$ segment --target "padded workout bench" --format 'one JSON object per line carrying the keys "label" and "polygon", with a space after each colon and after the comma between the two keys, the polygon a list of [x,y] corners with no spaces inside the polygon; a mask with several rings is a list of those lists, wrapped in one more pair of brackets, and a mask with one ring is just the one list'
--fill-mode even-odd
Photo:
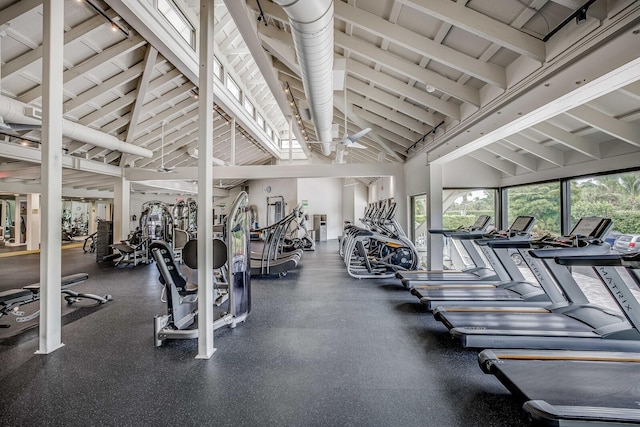
{"label": "padded workout bench", "polygon": [[[21,306],[40,300],[40,282],[23,287],[22,289],[12,289],[0,292],[0,318],[8,313],[17,316],[16,322],[25,322],[33,319],[39,316],[40,310],[32,314],[25,316],[25,312],[16,310]],[[90,299],[102,304],[111,300],[111,295],[100,296],[92,294],[78,293],[67,288],[88,280],[88,274],[84,273],[78,273],[71,275],[61,277],[61,292],[68,304],[70,305],[82,299]],[[3,323],[0,328],[6,328],[11,326]]]}

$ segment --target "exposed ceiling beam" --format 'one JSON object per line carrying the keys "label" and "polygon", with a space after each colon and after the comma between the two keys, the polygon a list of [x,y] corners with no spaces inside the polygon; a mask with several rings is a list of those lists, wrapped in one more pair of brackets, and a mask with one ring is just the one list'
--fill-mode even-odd
{"label": "exposed ceiling beam", "polygon": [[516,172],[516,168],[514,164],[508,161],[503,160],[498,158],[494,155],[486,151],[479,150],[470,154],[469,156],[509,176],[515,176]]}
{"label": "exposed ceiling beam", "polygon": [[353,92],[349,91],[349,100],[352,104],[356,105],[364,110],[385,118],[390,122],[401,126],[422,136],[423,135],[431,130],[431,127],[427,126],[423,123],[406,115],[401,112],[395,111],[386,106],[373,101]]}
{"label": "exposed ceiling beam", "polygon": [[0,11],[0,26],[1,26],[28,12],[33,9],[41,5],[42,5],[42,0],[19,0],[14,3],[10,6],[5,8]]}
{"label": "exposed ceiling beam", "polygon": [[72,111],[89,103],[95,98],[106,93],[139,77],[144,68],[144,64],[142,62],[108,79],[102,83],[94,87],[83,92],[77,96],[65,102],[63,106],[66,115]]}
{"label": "exposed ceiling beam", "polygon": [[[128,53],[146,44],[146,41],[138,35],[134,35],[118,43],[93,56],[79,64],[66,70],[63,74],[63,82],[67,83],[116,58],[121,55]],[[17,98],[24,103],[29,103],[41,97],[42,89],[41,84],[21,95]]]}
{"label": "exposed ceiling beam", "polygon": [[419,81],[426,85],[429,84],[442,92],[460,100],[476,106],[480,105],[479,95],[478,90],[470,86],[465,86],[447,78],[435,72],[415,64],[374,46],[362,40],[347,35],[337,30],[334,35],[334,41],[336,45],[355,53],[414,80]]}
{"label": "exposed ceiling beam", "polygon": [[565,146],[594,159],[601,159],[600,150],[598,144],[585,138],[566,131],[548,122],[542,122],[530,127],[535,131]]}
{"label": "exposed ceiling beam", "polygon": [[535,159],[516,152],[507,148],[503,146],[498,143],[495,143],[485,147],[485,150],[505,159],[534,173],[537,169],[537,163]]}
{"label": "exposed ceiling beam", "polygon": [[153,71],[155,67],[158,51],[152,46],[148,44],[144,62],[145,63],[144,70],[140,78],[138,83],[136,97],[129,119],[129,123],[125,139],[125,142],[131,143],[134,139],[137,123],[141,113]]}
{"label": "exposed ceiling beam", "polygon": [[544,160],[561,167],[565,164],[563,152],[554,148],[546,146],[531,140],[519,134],[515,134],[502,138],[509,143]]}
{"label": "exposed ceiling beam", "polygon": [[395,110],[407,116],[415,119],[422,123],[426,123],[433,128],[445,118],[442,114],[429,112],[424,109],[398,99],[397,97],[386,92],[372,87],[361,81],[347,75],[347,86],[350,92],[354,91],[363,96],[350,98],[357,101],[353,101],[366,108],[362,100],[368,99],[373,100],[382,105]]}
{"label": "exposed ceiling beam", "polygon": [[397,0],[414,9],[448,23],[515,52],[529,57],[539,62],[543,62],[546,58],[544,42],[512,27],[466,7],[462,7],[450,1],[416,0]]}
{"label": "exposed ceiling beam", "polygon": [[583,105],[570,110],[564,113],[588,125],[636,147],[640,147],[640,125],[633,123],[628,123],[607,115],[587,105]]}
{"label": "exposed ceiling beam", "polygon": [[[404,172],[403,164],[398,162],[393,163],[341,164],[293,164],[275,168],[271,165],[227,166],[214,166],[214,175],[216,180],[223,179],[252,179],[285,178],[364,177],[403,176]],[[152,180],[192,180],[197,179],[197,168],[176,168],[173,173],[168,174],[135,168],[128,168],[124,170],[126,178],[131,181]]]}
{"label": "exposed ceiling beam", "polygon": [[435,42],[427,37],[421,36],[411,30],[390,22],[374,14],[339,1],[334,4],[336,18],[356,26],[379,37],[381,37],[412,51],[485,82],[506,89],[506,73],[505,69],[494,64],[483,62],[453,49]]}
{"label": "exposed ceiling beam", "polygon": [[[2,77],[6,78],[22,70],[36,61],[42,58],[42,52],[43,48],[41,44],[37,48],[27,52],[14,59],[2,66]],[[104,18],[100,16],[93,16],[93,17],[72,28],[72,29],[64,33],[64,44],[66,45],[79,38],[87,34],[105,24]],[[116,15],[111,9],[107,12],[114,16]]]}

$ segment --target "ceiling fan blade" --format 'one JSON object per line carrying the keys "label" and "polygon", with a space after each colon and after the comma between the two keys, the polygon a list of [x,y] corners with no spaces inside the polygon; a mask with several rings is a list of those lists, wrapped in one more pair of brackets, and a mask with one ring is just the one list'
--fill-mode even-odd
{"label": "ceiling fan blade", "polygon": [[155,170],[158,172],[162,173],[166,173],[173,172],[175,168],[173,167],[169,167],[162,165]]}
{"label": "ceiling fan blade", "polygon": [[346,137],[346,139],[350,140],[350,141],[355,143],[358,140],[372,130],[371,128],[366,128],[352,135]]}
{"label": "ceiling fan blade", "polygon": [[356,142],[354,142],[347,146],[350,148],[366,149],[367,147],[363,145]]}
{"label": "ceiling fan blade", "polygon": [[15,123],[8,123],[6,124],[11,130],[16,131],[20,131],[29,130],[40,129],[43,127],[40,125],[25,124]]}

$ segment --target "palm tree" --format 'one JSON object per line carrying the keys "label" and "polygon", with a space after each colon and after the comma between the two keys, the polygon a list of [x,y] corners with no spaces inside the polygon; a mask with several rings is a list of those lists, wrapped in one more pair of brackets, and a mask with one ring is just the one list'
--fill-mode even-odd
{"label": "palm tree", "polygon": [[579,186],[593,190],[587,192],[586,195],[592,196],[594,200],[587,200],[590,201],[596,201],[606,199],[609,203],[613,205],[617,203],[621,197],[622,190],[619,181],[619,175],[608,175],[590,179]]}
{"label": "palm tree", "polygon": [[631,205],[631,209],[635,211],[640,193],[640,174],[636,173],[627,173],[621,174],[618,178],[619,186],[623,189],[624,193],[629,196],[629,201]]}

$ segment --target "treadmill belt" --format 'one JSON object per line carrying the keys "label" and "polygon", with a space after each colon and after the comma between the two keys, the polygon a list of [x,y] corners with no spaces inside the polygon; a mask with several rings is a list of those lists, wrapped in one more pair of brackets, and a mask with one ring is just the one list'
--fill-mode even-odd
{"label": "treadmill belt", "polygon": [[451,273],[425,273],[421,274],[409,275],[404,278],[405,280],[413,282],[432,281],[470,281],[480,280],[480,276],[471,273],[457,272]]}
{"label": "treadmill belt", "polygon": [[640,363],[618,362],[535,360],[503,360],[492,367],[492,373],[511,391],[526,400],[544,400],[553,405],[572,405],[602,407],[629,408],[640,409]]}
{"label": "treadmill belt", "polygon": [[434,289],[421,289],[420,292],[422,297],[433,300],[456,300],[460,299],[471,300],[484,299],[488,300],[503,299],[521,299],[522,297],[518,294],[509,290],[508,289],[495,288],[487,288],[475,289],[471,288],[457,289],[446,289],[442,288]]}
{"label": "treadmill belt", "polygon": [[550,313],[529,313],[517,312],[515,311],[511,313],[499,312],[495,313],[487,312],[449,312],[439,313],[437,318],[449,328],[476,328],[484,330],[524,330],[547,331],[574,331],[578,332],[587,331],[593,331],[592,327],[580,321],[562,314]]}

